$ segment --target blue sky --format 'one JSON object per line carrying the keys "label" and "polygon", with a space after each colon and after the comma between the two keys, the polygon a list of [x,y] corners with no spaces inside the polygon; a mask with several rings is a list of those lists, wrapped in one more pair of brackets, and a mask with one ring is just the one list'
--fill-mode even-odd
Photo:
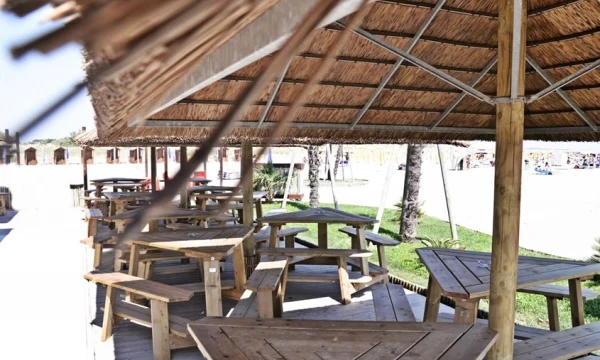
{"label": "blue sky", "polygon": [[[66,93],[84,77],[82,57],[80,53],[80,46],[73,44],[65,46],[49,54],[31,53],[18,60],[13,60],[10,54],[10,47],[50,30],[57,25],[50,23],[40,24],[40,19],[45,9],[41,9],[25,18],[21,18],[0,12],[0,132],[8,128],[12,134],[26,122]],[[84,91],[79,96],[55,113],[45,122],[21,140],[25,141],[40,138],[58,138],[66,136],[72,131],[79,130],[82,126],[93,127],[93,109]]]}

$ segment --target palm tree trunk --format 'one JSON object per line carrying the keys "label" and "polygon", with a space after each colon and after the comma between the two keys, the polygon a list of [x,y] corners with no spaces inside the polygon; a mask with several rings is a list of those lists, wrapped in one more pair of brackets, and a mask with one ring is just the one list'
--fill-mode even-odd
{"label": "palm tree trunk", "polygon": [[337,177],[338,169],[340,163],[342,159],[343,154],[342,151],[343,150],[341,145],[338,145],[336,155],[334,169],[334,177]]}
{"label": "palm tree trunk", "polygon": [[320,162],[318,146],[312,145],[308,147],[309,177],[310,195],[309,202],[311,208],[317,208],[319,205],[319,172]]}
{"label": "palm tree trunk", "polygon": [[408,144],[407,155],[405,178],[405,184],[404,195],[402,203],[402,215],[400,227],[400,238],[404,241],[412,244],[415,240],[417,229],[417,216],[419,203],[418,198],[419,192],[423,150],[425,146],[420,144],[416,145]]}

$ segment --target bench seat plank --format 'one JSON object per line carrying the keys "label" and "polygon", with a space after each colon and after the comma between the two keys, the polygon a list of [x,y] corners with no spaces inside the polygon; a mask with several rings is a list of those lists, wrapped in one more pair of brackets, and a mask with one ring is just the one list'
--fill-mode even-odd
{"label": "bench seat plank", "polygon": [[[297,235],[304,232],[308,232],[308,229],[304,227],[295,227],[293,228],[287,228],[279,230],[277,235],[279,238],[293,235]],[[270,236],[270,226],[267,226],[258,232],[254,234],[254,238],[255,242],[265,242],[269,240]]]}
{"label": "bench seat plank", "polygon": [[396,321],[415,322],[416,320],[413,312],[404,290],[403,286],[386,283],[388,284],[376,284],[371,287],[376,316],[376,321]]}
{"label": "bench seat plank", "polygon": [[[537,328],[522,326],[524,325],[515,324],[514,331],[514,338],[520,340],[525,340],[546,335],[551,332],[548,330]],[[454,314],[449,313],[445,312],[440,312],[438,318],[439,322],[454,322]],[[484,319],[480,319],[478,318],[475,323],[486,326],[488,325],[488,321]]]}
{"label": "bench seat plank", "polygon": [[[569,298],[570,295],[568,286],[564,286],[549,284],[543,284],[541,285],[533,286],[517,290],[520,292],[541,295],[556,298],[558,299]],[[598,294],[590,289],[582,288],[582,296],[584,301],[594,299],[598,297]]]}
{"label": "bench seat plank", "polygon": [[288,263],[288,258],[284,256],[263,256],[250,277],[245,284],[245,288],[256,292],[261,291],[273,291],[278,285],[281,279],[281,277]]}
{"label": "bench seat plank", "polygon": [[149,280],[145,280],[141,278],[117,272],[111,273],[89,273],[84,275],[84,278],[91,281],[139,295],[152,300],[157,300],[167,302],[178,302],[187,301],[193,296],[193,292],[183,289]]}
{"label": "bench seat plank", "polygon": [[571,359],[600,349],[600,323],[592,323],[557,332],[551,332],[546,335],[523,341],[514,345],[514,360],[520,360],[541,359],[554,360]]}
{"label": "bench seat plank", "polygon": [[[172,251],[162,251],[158,252],[151,252],[139,255],[139,262],[150,262],[167,260],[186,259],[189,257],[180,252]],[[124,262],[128,263],[130,259],[130,253],[126,251],[119,259]]]}
{"label": "bench seat plank", "polygon": [[[365,238],[367,242],[373,243],[377,245],[386,246],[395,246],[400,244],[400,242],[394,239],[391,239],[387,237],[377,234],[371,232],[365,231]],[[357,236],[355,227],[344,227],[339,229],[339,231],[347,234],[351,236]]]}
{"label": "bench seat plank", "polygon": [[[197,283],[192,283],[173,285],[173,286],[197,293],[200,293],[205,292],[205,283],[203,282],[195,282]],[[235,289],[235,282],[232,278],[231,280],[221,280],[221,290]]]}
{"label": "bench seat plank", "polygon": [[[115,303],[113,309],[113,314],[121,318],[129,320],[134,323],[151,328],[151,317],[150,308],[137,304],[126,302],[121,300]],[[185,337],[189,336],[187,329],[187,323],[191,323],[191,320],[178,316],[173,315],[169,315],[169,327],[171,333],[180,337]],[[106,310],[102,306],[101,310]]]}
{"label": "bench seat plank", "polygon": [[326,257],[341,257],[354,258],[369,257],[373,253],[367,250],[351,249],[331,249],[309,248],[266,248],[257,250],[260,254],[271,255],[296,256]]}

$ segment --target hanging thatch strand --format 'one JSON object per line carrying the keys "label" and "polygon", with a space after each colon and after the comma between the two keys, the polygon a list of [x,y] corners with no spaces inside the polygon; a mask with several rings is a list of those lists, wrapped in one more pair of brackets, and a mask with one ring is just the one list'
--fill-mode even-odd
{"label": "hanging thatch strand", "polygon": [[232,127],[234,122],[246,108],[271,80],[275,75],[281,72],[298,48],[310,33],[338,4],[339,0],[328,0],[320,2],[311,10],[276,56],[272,58],[271,62],[257,78],[241,95],[224,119],[206,141],[194,154],[165,187],[163,191],[156,193],[150,205],[143,208],[135,219],[125,229],[117,241],[117,246],[122,247],[128,243],[128,238],[142,227],[154,213],[158,213],[162,207],[167,206],[189,179],[194,170],[207,158],[212,148],[216,146],[221,137],[227,134],[228,130]]}

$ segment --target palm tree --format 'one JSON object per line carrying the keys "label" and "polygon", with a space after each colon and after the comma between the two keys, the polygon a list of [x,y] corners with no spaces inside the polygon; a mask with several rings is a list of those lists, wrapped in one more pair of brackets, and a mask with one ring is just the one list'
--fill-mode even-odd
{"label": "palm tree", "polygon": [[416,235],[417,229],[419,205],[418,199],[420,183],[422,160],[422,156],[424,145],[420,144],[408,144],[404,188],[404,194],[402,204],[402,217],[399,234],[401,239],[409,243],[414,243]]}
{"label": "palm tree", "polygon": [[311,208],[317,208],[319,205],[319,170],[320,164],[319,151],[318,146],[312,145],[308,147],[309,174],[310,198],[309,203]]}

